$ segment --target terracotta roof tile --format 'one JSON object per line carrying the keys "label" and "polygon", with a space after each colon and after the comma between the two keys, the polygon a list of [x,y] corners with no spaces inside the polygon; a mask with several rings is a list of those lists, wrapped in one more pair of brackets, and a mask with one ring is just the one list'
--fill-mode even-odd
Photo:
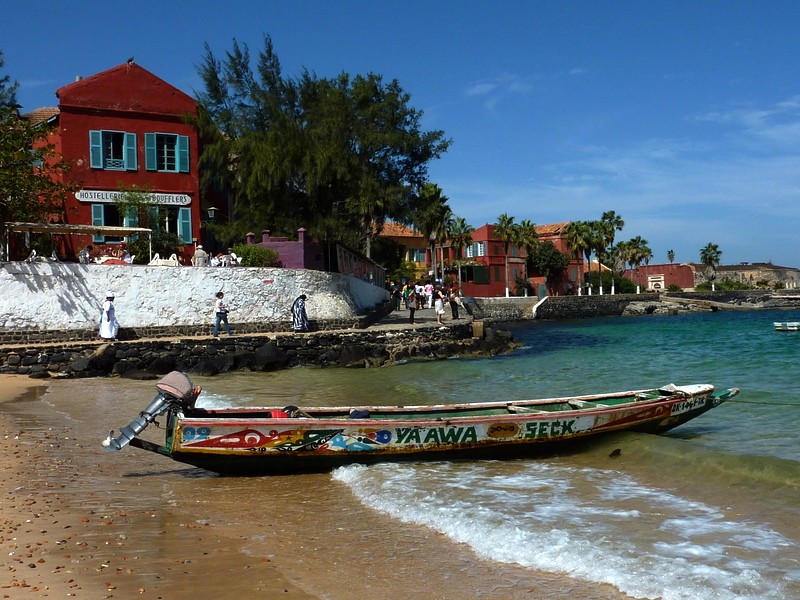
{"label": "terracotta roof tile", "polygon": [[555,223],[551,224],[537,225],[536,230],[537,234],[542,235],[551,234],[556,234],[560,233],[565,226],[570,222],[567,221],[565,222]]}
{"label": "terracotta roof tile", "polygon": [[37,125],[59,115],[60,111],[58,107],[41,107],[22,115],[24,118],[30,121],[32,125]]}
{"label": "terracotta roof tile", "polygon": [[381,236],[388,237],[413,237],[418,238],[423,237],[422,234],[413,229],[398,223],[390,222],[386,222],[383,226],[381,233]]}

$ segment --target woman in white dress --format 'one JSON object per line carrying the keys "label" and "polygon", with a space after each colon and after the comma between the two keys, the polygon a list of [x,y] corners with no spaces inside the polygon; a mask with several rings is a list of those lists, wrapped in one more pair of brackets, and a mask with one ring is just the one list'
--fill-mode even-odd
{"label": "woman in white dress", "polygon": [[115,296],[113,292],[108,292],[102,310],[99,334],[102,339],[111,341],[116,340],[119,328],[119,324],[116,318],[114,305],[113,303]]}

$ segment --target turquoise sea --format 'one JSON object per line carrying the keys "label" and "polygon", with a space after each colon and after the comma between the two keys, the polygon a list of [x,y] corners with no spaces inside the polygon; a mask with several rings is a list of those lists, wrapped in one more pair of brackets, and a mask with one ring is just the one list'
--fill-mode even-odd
{"label": "turquoise sea", "polygon": [[[635,389],[669,384],[707,383],[742,389],[738,398],[663,436],[618,433],[580,450],[543,458],[505,461],[414,463],[346,467],[329,474],[263,478],[220,478],[181,466],[134,449],[93,455],[105,471],[159,473],[136,482],[170,498],[175,510],[197,510],[187,497],[203,497],[203,519],[254,531],[247,539],[247,552],[268,553],[278,539],[292,559],[299,586],[321,598],[342,599],[383,592],[382,597],[472,598],[592,598],[729,599],[800,598],[800,333],[774,332],[773,321],[800,320],[800,311],[728,312],[533,323],[511,329],[524,346],[512,354],[488,359],[412,363],[376,369],[296,369],[274,373],[238,373],[194,381],[204,386],[201,405],[245,405],[400,404],[542,397]],[[54,384],[43,400],[99,440],[110,430],[126,423],[152,399],[152,383],[94,380]],[[265,533],[262,519],[283,523]],[[75,394],[84,399],[76,409]]]}

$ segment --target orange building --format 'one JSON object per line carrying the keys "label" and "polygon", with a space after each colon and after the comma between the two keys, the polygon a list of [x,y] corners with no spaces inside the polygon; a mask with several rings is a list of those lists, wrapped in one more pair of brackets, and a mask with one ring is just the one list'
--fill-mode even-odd
{"label": "orange building", "polygon": [[430,276],[431,261],[429,248],[427,246],[427,241],[422,234],[414,229],[408,227],[394,222],[386,222],[383,227],[381,232],[380,237],[386,238],[392,241],[402,248],[403,256],[403,260],[407,262],[411,262],[415,264],[415,277],[420,278],[426,278]]}

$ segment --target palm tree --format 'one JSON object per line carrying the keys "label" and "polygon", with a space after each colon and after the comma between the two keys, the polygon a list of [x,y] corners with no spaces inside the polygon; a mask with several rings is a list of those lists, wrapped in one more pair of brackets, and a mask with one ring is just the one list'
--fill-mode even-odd
{"label": "palm tree", "polygon": [[524,248],[526,253],[525,268],[525,294],[527,295],[528,284],[527,286],[528,274],[527,267],[529,258],[534,254],[536,248],[538,247],[539,241],[535,223],[527,219],[523,219],[519,225],[519,243]]}
{"label": "palm tree", "polygon": [[[604,241],[604,246],[609,253],[614,244],[616,231],[622,231],[625,223],[623,219],[612,210],[603,213],[601,219],[601,225]],[[614,270],[612,265],[612,273],[611,292],[613,296],[615,291],[614,286]]]}
{"label": "palm tree", "polygon": [[519,226],[514,223],[514,217],[510,217],[505,212],[498,217],[498,222],[494,224],[494,236],[503,242],[505,267],[505,296],[509,298],[508,273],[508,255],[510,245],[519,243]]}
{"label": "palm tree", "polygon": [[463,217],[457,217],[452,219],[447,235],[451,245],[455,250],[456,254],[455,261],[458,272],[458,287],[461,291],[461,260],[464,247],[472,243],[472,237],[471,235],[474,230]]}
{"label": "palm tree", "polygon": [[716,244],[709,243],[700,250],[700,258],[701,262],[706,268],[705,274],[708,280],[711,281],[712,291],[715,291],[714,281],[716,278],[716,266],[720,265],[721,252]]}
{"label": "palm tree", "polygon": [[448,223],[453,217],[453,213],[447,204],[448,198],[443,195],[441,188],[432,183],[425,183],[419,195],[420,205],[413,218],[413,223],[427,240],[431,254],[433,279],[436,280],[437,274],[436,249],[436,242],[445,238]]}
{"label": "palm tree", "polygon": [[674,250],[668,250],[667,253],[667,257],[671,265],[673,263],[675,258],[675,254]]}
{"label": "palm tree", "polygon": [[[576,257],[586,254],[586,250],[590,244],[590,229],[588,225],[585,221],[572,221],[565,226],[563,232],[563,238],[568,247],[575,253]],[[580,293],[582,282],[579,282],[578,287]]]}
{"label": "palm tree", "polygon": [[637,273],[637,294],[641,285],[641,279],[638,271],[639,267],[643,262],[646,266],[652,258],[652,252],[648,245],[648,242],[640,236],[637,236],[628,242],[627,251],[628,260],[632,269],[636,269]]}
{"label": "palm tree", "polygon": [[598,263],[599,287],[599,292],[602,296],[603,291],[602,282],[602,268],[601,259],[604,253],[605,247],[605,237],[603,223],[600,221],[591,221],[586,224],[589,226],[588,250],[587,259],[589,262],[589,275],[591,272],[591,261],[589,260],[592,252],[594,253]]}

